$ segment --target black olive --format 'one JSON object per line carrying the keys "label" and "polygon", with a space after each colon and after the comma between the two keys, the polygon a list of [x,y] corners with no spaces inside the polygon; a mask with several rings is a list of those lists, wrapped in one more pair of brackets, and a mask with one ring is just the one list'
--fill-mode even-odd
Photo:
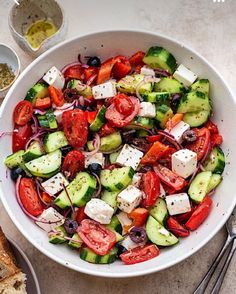
{"label": "black olive", "polygon": [[184,132],[183,136],[182,136],[184,141],[189,142],[193,142],[197,140],[197,136],[194,130],[188,130]]}
{"label": "black olive", "polygon": [[76,89],[72,89],[68,88],[64,90],[63,95],[65,100],[70,103],[77,99],[78,99],[79,95],[77,90]]}
{"label": "black olive", "polygon": [[125,247],[118,243],[116,246],[118,249],[117,255],[119,256],[123,253],[127,251],[127,249]]}
{"label": "black olive", "polygon": [[147,237],[145,229],[141,227],[133,227],[129,232],[130,239],[134,242],[137,243],[141,243],[146,241],[147,239]]}
{"label": "black olive", "polygon": [[87,65],[96,67],[100,67],[101,63],[100,59],[98,57],[94,56],[95,57],[90,57],[87,62]]}
{"label": "black olive", "polygon": [[92,173],[94,173],[98,175],[100,175],[100,174],[102,167],[100,164],[97,163],[93,163],[88,166],[88,170]]}
{"label": "black olive", "polygon": [[181,94],[177,93],[178,94],[173,94],[170,101],[170,105],[172,109],[172,110],[176,111],[178,107],[181,97]]}
{"label": "black olive", "polygon": [[17,168],[13,168],[11,171],[10,175],[12,180],[14,181],[18,180],[17,179],[20,175],[22,176],[26,176],[26,175],[25,171],[21,168],[19,167],[15,167]]}
{"label": "black olive", "polygon": [[78,229],[78,224],[75,220],[67,219],[66,219],[64,223],[64,227],[66,231],[68,234],[72,234],[76,233],[77,227]]}
{"label": "black olive", "polygon": [[74,108],[76,108],[80,109],[84,111],[88,109],[87,108],[86,106],[78,105]]}

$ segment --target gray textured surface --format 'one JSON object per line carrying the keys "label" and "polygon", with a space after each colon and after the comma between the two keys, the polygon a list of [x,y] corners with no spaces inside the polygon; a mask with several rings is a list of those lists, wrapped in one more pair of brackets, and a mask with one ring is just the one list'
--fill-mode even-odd
{"label": "gray textured surface", "polygon": [[[63,4],[69,20],[69,37],[88,32],[110,28],[127,28],[146,29],[171,36],[192,47],[199,52],[211,62],[225,78],[232,89],[236,93],[236,86],[234,73],[236,62],[235,24],[236,0],[226,0],[222,3],[215,3],[211,0],[123,0],[116,1],[112,0],[88,1],[76,0],[58,1]],[[6,232],[21,246],[31,259],[39,278],[43,294],[66,293],[70,294],[79,293],[101,293],[105,294],[116,293],[150,293],[154,294],[161,293],[191,293],[204,274],[218,252],[225,238],[224,230],[218,233],[204,248],[184,262],[165,271],[147,276],[136,278],[120,280],[112,280],[87,276],[67,269],[48,259],[28,243],[21,235],[13,224],[0,204],[0,223]],[[0,41],[12,45],[20,55],[23,69],[31,60],[14,42],[9,34],[7,23],[8,11],[13,1],[0,0]],[[236,265],[236,259],[234,257],[221,290],[221,294],[235,293],[236,281],[235,269]]]}

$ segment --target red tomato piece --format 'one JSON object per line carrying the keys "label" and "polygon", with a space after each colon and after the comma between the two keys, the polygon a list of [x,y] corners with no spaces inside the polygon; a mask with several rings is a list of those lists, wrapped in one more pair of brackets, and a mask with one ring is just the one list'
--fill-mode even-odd
{"label": "red tomato piece", "polygon": [[172,188],[164,183],[162,181],[162,186],[165,191],[167,195],[171,195],[176,193],[176,190],[173,188]]}
{"label": "red tomato piece", "polygon": [[215,124],[210,120],[203,126],[205,127],[209,130],[211,134],[218,134],[219,132],[217,125]]}
{"label": "red tomato piece", "polygon": [[28,123],[29,121],[32,117],[33,111],[33,107],[31,102],[24,100],[24,101],[20,101],[16,106],[13,113],[13,120],[15,124],[22,126]]}
{"label": "red tomato piece", "polygon": [[142,246],[129,250],[125,252],[120,255],[121,260],[127,265],[129,265],[143,262],[151,259],[158,256],[160,252],[157,246],[153,244],[150,245]]}
{"label": "red tomato piece", "polygon": [[51,107],[51,101],[50,97],[46,97],[44,98],[37,98],[35,103],[34,107],[41,110],[47,109]]}
{"label": "red tomato piece", "polygon": [[98,223],[92,220],[86,219],[84,219],[81,223],[77,230],[78,233],[80,237],[87,246],[97,254],[102,255],[102,256],[107,254],[111,248],[115,245],[116,241],[116,237],[115,233],[105,227],[105,226]]}
{"label": "red tomato piece", "polygon": [[157,141],[160,141],[162,137],[161,135],[150,135],[152,136],[147,136],[146,139],[149,143],[153,143]]}
{"label": "red tomato piece", "polygon": [[111,58],[109,59],[103,63],[102,63],[100,68],[98,72],[97,80],[97,84],[100,84],[105,82],[111,78],[112,72],[113,67],[117,61],[115,58]]}
{"label": "red tomato piece", "polygon": [[193,231],[197,229],[204,221],[208,216],[210,212],[212,204],[212,199],[208,196],[206,196],[203,201],[199,204],[189,219],[185,225],[189,230]]}
{"label": "red tomato piece", "polygon": [[73,109],[75,110],[71,110],[63,112],[62,117],[62,123],[64,132],[69,144],[75,148],[79,148],[84,146],[85,145],[87,141],[88,131],[88,125],[87,120],[85,114],[82,110],[78,109]]}
{"label": "red tomato piece", "polygon": [[88,218],[84,211],[85,207],[79,207],[77,211],[76,212],[75,220],[80,224],[83,220]]}
{"label": "red tomato piece", "polygon": [[136,66],[134,71],[135,71],[136,74],[140,74],[141,70],[141,69],[143,66],[143,64],[141,65]]}
{"label": "red tomato piece", "polygon": [[98,111],[85,111],[85,113],[88,123],[91,124],[95,119]]}
{"label": "red tomato piece", "polygon": [[42,200],[46,203],[49,204],[53,202],[53,197],[51,197],[48,193],[44,192],[42,192],[41,195]]}
{"label": "red tomato piece", "polygon": [[184,224],[187,222],[193,213],[195,209],[195,207],[194,205],[191,209],[191,211],[181,214],[177,215],[174,216],[176,217],[174,217],[179,223]]}
{"label": "red tomato piece", "polygon": [[30,125],[29,123],[23,126],[17,126],[17,125],[14,127],[12,139],[12,148],[13,152],[17,152],[16,151],[25,149],[25,146],[27,142],[31,136],[32,134],[32,130]]}
{"label": "red tomato piece", "polygon": [[67,78],[83,80],[84,76],[84,70],[82,66],[83,65],[77,64],[79,65],[72,65],[71,67],[67,68],[65,72],[64,73],[64,77]]}
{"label": "red tomato piece", "polygon": [[181,177],[174,173],[169,169],[160,164],[157,164],[154,168],[154,170],[157,174],[162,182],[163,182],[167,185],[172,188],[176,191],[180,191],[182,189],[186,186],[186,181]]}
{"label": "red tomato piece", "polygon": [[145,52],[141,51],[139,51],[137,52],[129,58],[129,61],[132,66],[144,65],[143,61],[144,55],[145,57]]}
{"label": "red tomato piece", "polygon": [[197,153],[197,158],[199,162],[207,151],[209,147],[210,141],[210,131],[206,128],[202,128],[200,129],[194,129],[197,135],[197,139],[195,142],[187,144],[186,147],[186,148],[191,150],[192,151]]}
{"label": "red tomato piece", "polygon": [[143,226],[146,222],[148,215],[149,214],[147,209],[139,207],[130,212],[128,215],[129,218],[132,219],[132,223],[130,227],[136,226],[134,227],[139,227]]}
{"label": "red tomato piece", "polygon": [[142,178],[142,182],[143,192],[145,193],[146,197],[142,202],[142,206],[146,207],[146,208],[154,205],[156,201],[160,194],[160,180],[156,173],[152,171],[148,171],[148,172],[144,174]]}
{"label": "red tomato piece", "polygon": [[83,154],[80,150],[73,150],[69,152],[64,159],[62,166],[62,170],[65,175],[70,179],[71,179],[75,178],[76,174],[80,171],[84,169],[85,159],[84,155]]}
{"label": "red tomato piece", "polygon": [[219,134],[212,134],[210,138],[211,145],[212,149],[213,147],[221,145],[223,142],[223,137]]}
{"label": "red tomato piece", "polygon": [[141,160],[141,164],[153,164],[157,162],[161,157],[165,156],[170,147],[158,141],[154,142],[150,149],[148,151]]}
{"label": "red tomato piece", "polygon": [[127,116],[131,115],[134,110],[134,103],[133,105],[132,101],[129,96],[126,95],[121,93],[116,95],[114,100],[115,106],[118,112],[126,116]]}
{"label": "red tomato piece", "polygon": [[132,68],[131,69],[131,65],[129,61],[126,57],[122,56],[121,56],[117,62],[115,64],[113,68],[113,74],[116,79],[120,79],[124,77],[130,73]]}
{"label": "red tomato piece", "polygon": [[96,67],[91,66],[89,67],[84,69],[84,81],[85,83],[93,76],[97,75],[98,72],[98,68]]}
{"label": "red tomato piece", "polygon": [[172,233],[178,237],[186,237],[190,235],[189,231],[180,224],[178,222],[175,218],[171,217],[170,216],[167,220],[167,227]]}
{"label": "red tomato piece", "polygon": [[107,123],[103,125],[99,131],[99,133],[100,137],[104,137],[109,135],[117,131],[116,130],[116,129],[112,127],[109,123]]}
{"label": "red tomato piece", "polygon": [[48,88],[50,96],[54,104],[59,107],[63,106],[64,102],[65,102],[64,99],[63,94],[61,90],[56,88],[52,86],[49,86]]}
{"label": "red tomato piece", "polygon": [[19,196],[23,206],[26,210],[28,212],[32,215],[35,216],[39,216],[43,211],[43,207],[39,197],[36,190],[33,180],[29,178],[23,178],[20,180],[19,187]]}

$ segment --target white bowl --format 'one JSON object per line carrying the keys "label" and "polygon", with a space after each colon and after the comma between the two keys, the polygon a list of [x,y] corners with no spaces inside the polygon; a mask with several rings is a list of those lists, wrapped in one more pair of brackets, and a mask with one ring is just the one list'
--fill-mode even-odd
{"label": "white bowl", "polygon": [[[12,120],[11,116],[13,109],[17,102],[24,97],[28,89],[53,65],[62,68],[65,64],[77,60],[78,52],[82,55],[97,55],[103,59],[119,54],[131,55],[138,50],[146,50],[153,45],[161,45],[174,54],[178,62],[188,67],[200,77],[211,79],[211,95],[214,105],[214,120],[218,125],[224,137],[223,149],[226,155],[226,161],[231,163],[226,165],[224,180],[213,197],[214,206],[209,217],[199,229],[192,233],[190,237],[183,239],[175,246],[161,250],[160,256],[147,262],[130,266],[126,266],[119,262],[108,265],[96,265],[85,262],[80,259],[77,252],[69,249],[65,246],[56,246],[49,243],[46,233],[36,226],[22,211],[15,198],[15,187],[11,180],[6,177],[6,169],[2,160],[0,164],[0,193],[3,204],[14,223],[25,237],[37,248],[47,256],[65,266],[80,272],[98,276],[111,277],[129,277],[142,275],[162,270],[182,261],[197,251],[211,239],[220,229],[224,224],[232,211],[236,203],[236,185],[234,169],[236,162],[236,144],[233,128],[236,124],[236,106],[234,97],[223,79],[209,63],[196,52],[169,38],[152,33],[136,31],[106,31],[76,38],[65,42],[51,49],[38,58],[25,69],[9,92],[0,111],[0,131],[12,130]],[[11,153],[11,136],[4,136],[0,142],[1,159]]]}

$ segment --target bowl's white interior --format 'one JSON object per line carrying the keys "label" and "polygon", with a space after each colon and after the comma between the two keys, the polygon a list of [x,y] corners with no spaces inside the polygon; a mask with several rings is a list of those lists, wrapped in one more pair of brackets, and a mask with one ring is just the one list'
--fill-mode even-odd
{"label": "bowl's white interior", "polygon": [[222,227],[232,210],[236,202],[236,183],[232,167],[236,166],[236,154],[232,152],[236,149],[236,141],[232,130],[236,123],[236,105],[232,95],[222,79],[208,63],[196,53],[174,41],[157,35],[144,32],[122,31],[97,33],[77,38],[59,45],[45,53],[36,60],[23,72],[9,92],[0,111],[0,132],[12,130],[12,112],[16,103],[24,97],[28,89],[53,65],[62,68],[65,64],[77,60],[78,52],[82,55],[97,55],[104,59],[119,54],[131,55],[138,50],[146,50],[152,45],[159,45],[164,47],[174,54],[178,63],[182,63],[203,78],[209,78],[211,82],[211,95],[214,105],[214,120],[218,125],[224,137],[223,148],[225,152],[227,163],[224,175],[224,180],[213,197],[214,206],[209,217],[202,226],[189,237],[181,240],[179,244],[169,249],[162,250],[160,256],[147,262],[130,266],[125,266],[119,262],[109,265],[95,265],[84,262],[79,258],[78,253],[63,246],[56,246],[48,243],[47,235],[25,216],[16,202],[14,186],[9,177],[6,179],[6,169],[2,161],[11,151],[11,136],[4,136],[0,142],[0,153],[2,159],[0,165],[0,192],[3,203],[10,216],[18,228],[30,242],[45,254],[56,261],[75,270],[90,274],[111,277],[125,277],[146,274],[166,268],[184,259],[198,250]]}

